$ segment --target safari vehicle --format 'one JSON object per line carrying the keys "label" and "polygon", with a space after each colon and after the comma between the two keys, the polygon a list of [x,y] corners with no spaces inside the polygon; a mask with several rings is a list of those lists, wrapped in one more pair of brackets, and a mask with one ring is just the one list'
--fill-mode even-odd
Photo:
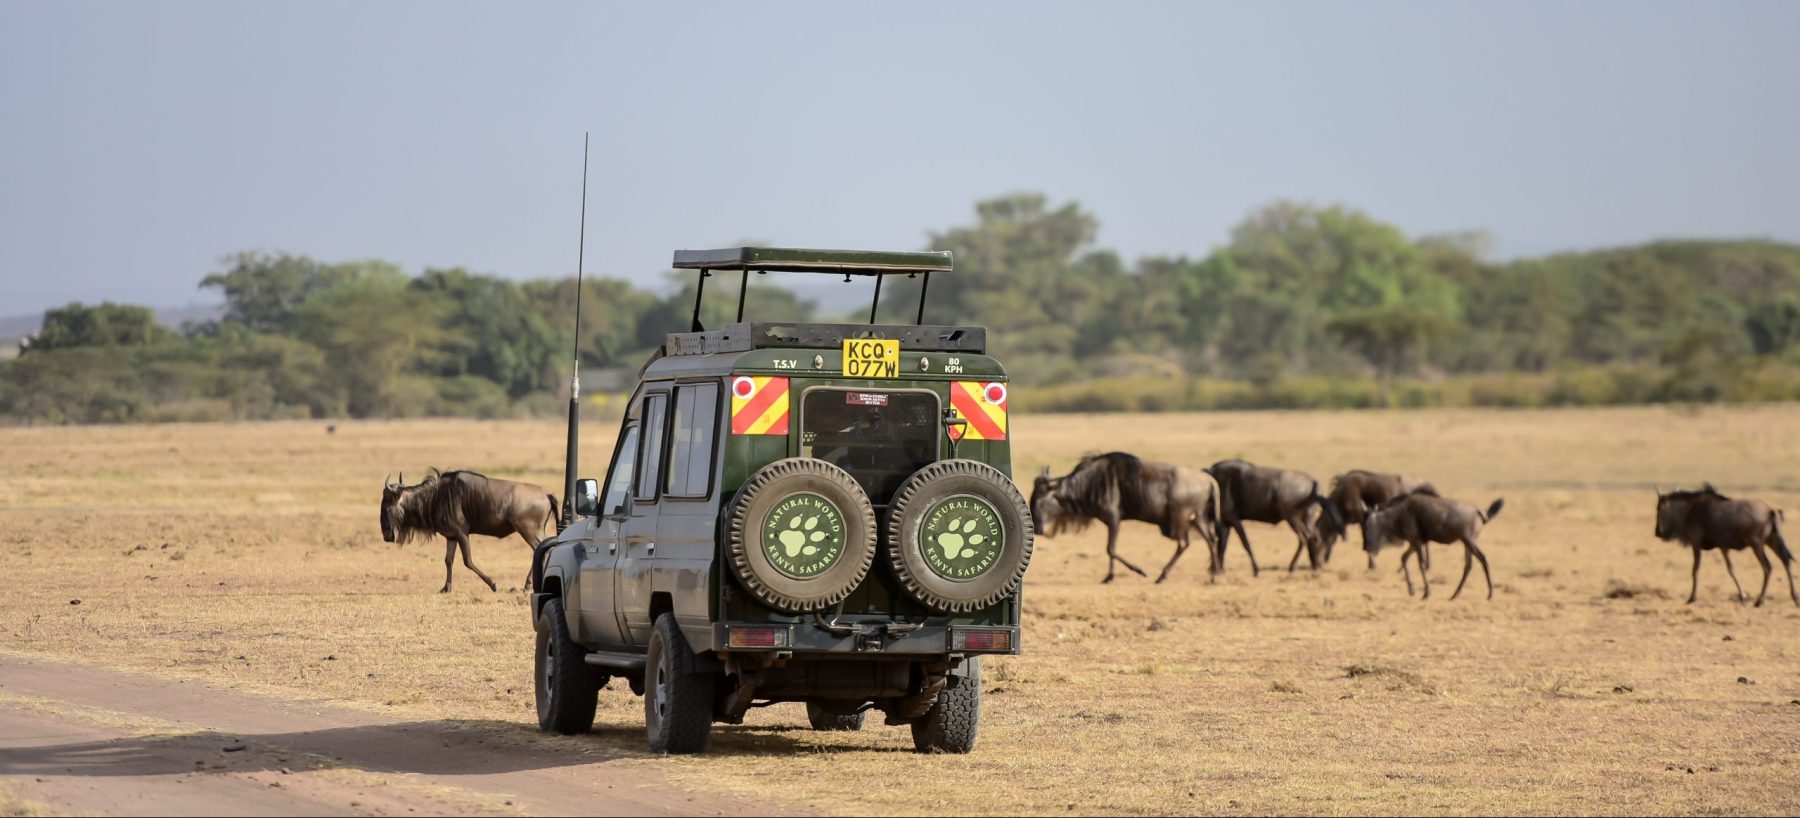
{"label": "safari vehicle", "polygon": [[[910,725],[916,750],[966,753],[975,746],[981,707],[979,656],[1020,651],[1020,586],[1034,544],[1029,510],[1010,478],[1006,372],[986,351],[983,328],[923,325],[924,296],[931,274],[951,272],[951,254],[746,248],[676,252],[674,267],[700,271],[692,331],[672,334],[644,370],[628,406],[604,481],[579,480],[560,533],[538,545],[532,599],[536,628],[536,701],[541,729],[566,734],[590,730],[602,688],[617,677],[644,698],[646,730],[652,751],[678,753],[704,751],[714,722],[738,724],[752,707],[803,702],[815,730],[860,730],[867,710],[880,711],[889,725]],[[876,294],[868,325],[743,322],[744,297],[752,275],[773,271],[874,277]],[[875,324],[881,280],[892,275],[923,276],[917,324]],[[698,321],[707,278],[726,272],[739,272],[738,323],[707,331]]]}

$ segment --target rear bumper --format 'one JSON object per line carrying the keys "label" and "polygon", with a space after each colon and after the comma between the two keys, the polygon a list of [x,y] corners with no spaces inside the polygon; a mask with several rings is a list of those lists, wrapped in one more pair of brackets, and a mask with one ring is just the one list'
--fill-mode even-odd
{"label": "rear bumper", "polygon": [[[930,626],[913,629],[887,624],[844,625],[832,630],[812,622],[790,624],[722,622],[712,625],[712,643],[714,651],[722,655],[788,653],[795,656],[876,659],[884,657],[913,660],[957,654],[968,656],[993,654],[1014,656],[1020,652],[1020,628],[1016,626]],[[757,629],[773,628],[781,633],[774,646],[734,647],[730,643],[733,627]],[[1005,632],[1008,649],[980,649],[956,644],[954,638],[958,630],[970,632]]]}

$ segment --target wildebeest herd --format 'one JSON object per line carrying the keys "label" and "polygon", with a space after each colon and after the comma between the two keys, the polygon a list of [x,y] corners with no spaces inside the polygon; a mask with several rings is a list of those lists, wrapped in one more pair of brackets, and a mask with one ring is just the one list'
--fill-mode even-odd
{"label": "wildebeest herd", "polygon": [[[1209,547],[1209,576],[1222,574],[1231,533],[1235,530],[1256,575],[1261,572],[1242,523],[1248,521],[1287,525],[1299,539],[1288,569],[1295,570],[1303,553],[1314,571],[1329,563],[1335,543],[1346,537],[1350,525],[1359,526],[1370,570],[1379,551],[1386,547],[1402,547],[1401,568],[1410,595],[1415,593],[1408,561],[1416,557],[1425,598],[1429,598],[1429,545],[1459,543],[1464,547],[1464,570],[1451,599],[1459,597],[1476,561],[1481,564],[1489,600],[1494,592],[1488,559],[1479,542],[1482,529],[1502,511],[1503,499],[1494,499],[1485,509],[1441,496],[1432,484],[1404,475],[1355,470],[1334,477],[1329,493],[1321,493],[1318,481],[1304,472],[1256,465],[1239,459],[1224,460],[1202,469],[1146,461],[1122,451],[1084,456],[1069,474],[1053,478],[1047,468],[1035,479],[1030,504],[1035,528],[1046,537],[1079,530],[1096,521],[1107,527],[1108,569],[1102,583],[1113,581],[1117,564],[1145,577],[1147,573],[1117,553],[1117,532],[1124,521],[1150,522],[1175,543],[1175,552],[1155,581],[1164,582],[1197,531]],[[1762,605],[1773,569],[1765,549],[1773,550],[1787,575],[1791,599],[1800,605],[1791,570],[1794,558],[1780,531],[1782,513],[1759,501],[1730,499],[1708,484],[1699,491],[1658,492],[1655,533],[1659,539],[1680,542],[1693,550],[1693,585],[1688,602],[1695,601],[1701,553],[1719,550],[1742,602],[1745,598],[1729,559],[1732,550],[1750,549],[1764,568],[1763,584],[1755,605]]]}
{"label": "wildebeest herd", "polygon": [[[1107,528],[1108,569],[1102,583],[1114,581],[1119,564],[1142,577],[1148,574],[1116,551],[1120,524],[1129,521],[1152,523],[1176,548],[1155,581],[1164,582],[1198,533],[1207,546],[1211,579],[1224,572],[1231,532],[1236,532],[1256,576],[1261,571],[1243,524],[1248,521],[1288,526],[1298,539],[1288,570],[1295,571],[1303,554],[1314,571],[1329,563],[1335,544],[1357,525],[1371,571],[1382,548],[1401,547],[1401,569],[1410,596],[1415,592],[1409,561],[1417,558],[1423,598],[1429,598],[1430,545],[1460,543],[1464,549],[1464,569],[1451,599],[1458,598],[1476,562],[1480,563],[1490,600],[1494,590],[1488,559],[1479,542],[1482,529],[1502,511],[1503,499],[1494,499],[1485,509],[1441,496],[1433,484],[1405,475],[1353,469],[1333,478],[1328,494],[1320,491],[1319,481],[1304,472],[1258,465],[1239,459],[1222,460],[1204,469],[1146,461],[1126,452],[1111,452],[1084,456],[1069,474],[1053,478],[1047,467],[1035,479],[1029,505],[1036,531],[1047,538],[1084,529],[1096,521]],[[494,590],[497,584],[473,563],[468,537],[473,534],[504,538],[517,534],[531,548],[554,518],[556,498],[537,485],[488,477],[472,471],[433,471],[417,484],[384,481],[380,515],[382,535],[389,543],[443,536],[446,541],[444,593],[451,589],[454,560],[459,549],[465,565]],[[1680,542],[1694,551],[1690,603],[1696,599],[1701,555],[1706,551],[1719,551],[1741,602],[1746,599],[1731,562],[1730,551],[1750,549],[1764,570],[1756,605],[1764,603],[1773,569],[1767,551],[1780,559],[1794,604],[1800,604],[1792,573],[1793,555],[1781,533],[1782,512],[1760,501],[1730,499],[1708,484],[1699,490],[1659,492],[1654,533],[1660,539]]]}

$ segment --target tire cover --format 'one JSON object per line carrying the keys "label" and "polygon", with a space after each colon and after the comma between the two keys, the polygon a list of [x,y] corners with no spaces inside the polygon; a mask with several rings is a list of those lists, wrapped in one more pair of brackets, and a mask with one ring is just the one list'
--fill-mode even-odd
{"label": "tire cover", "polygon": [[874,511],[866,495],[848,473],[825,461],[808,458],[788,458],[769,464],[752,475],[733,497],[727,511],[727,550],[734,573],[746,590],[765,605],[791,614],[827,609],[846,598],[868,575],[878,545]]}
{"label": "tire cover", "polygon": [[1035,540],[1028,507],[1010,478],[991,466],[968,459],[939,461],[920,470],[906,480],[895,494],[887,516],[888,560],[897,578],[916,599],[941,612],[967,612],[987,607],[1016,591],[1028,566]]}

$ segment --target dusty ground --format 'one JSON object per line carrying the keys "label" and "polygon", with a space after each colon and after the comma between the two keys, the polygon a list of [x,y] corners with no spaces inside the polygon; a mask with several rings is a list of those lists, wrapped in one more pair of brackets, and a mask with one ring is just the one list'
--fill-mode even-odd
{"label": "dusty ground", "polygon": [[[1408,599],[1389,552],[1372,575],[1352,549],[1319,575],[1272,570],[1255,579],[1235,544],[1226,579],[1209,586],[1202,552],[1192,552],[1161,587],[1131,575],[1105,587],[1100,532],[1041,542],[1027,582],[1026,655],[988,663],[982,744],[971,757],[914,757],[905,731],[873,725],[858,734],[812,734],[797,705],[756,711],[744,727],[719,727],[711,756],[663,760],[642,753],[640,701],[620,689],[604,693],[597,735],[575,740],[541,737],[532,729],[529,626],[516,585],[528,562],[523,544],[478,540],[475,559],[504,583],[495,595],[459,567],[455,592],[441,597],[442,549],[383,545],[374,519],[380,479],[390,470],[459,465],[555,485],[562,433],[556,424],[446,422],[316,424],[0,430],[0,552],[10,557],[0,608],[0,652],[223,685],[251,703],[325,699],[334,718],[455,732],[474,755],[519,774],[628,777],[675,809],[795,809],[828,812],[1183,812],[1800,813],[1800,615],[1778,570],[1765,608],[1738,605],[1716,555],[1704,562],[1700,603],[1686,607],[1688,553],[1651,537],[1652,485],[1712,479],[1723,489],[1800,511],[1800,405],[1750,409],[1281,413],[1015,417],[1019,475],[1068,467],[1080,452],[1104,445],[1198,466],[1231,455],[1328,474],[1355,466],[1409,471],[1481,506],[1503,494],[1508,505],[1483,538],[1495,568],[1496,599],[1447,599],[1462,562],[1457,548],[1437,549],[1431,602]],[[391,752],[337,761],[319,801],[347,811],[558,811],[556,804],[482,800],[523,789]],[[176,737],[177,754],[210,747],[217,735],[292,753],[296,731],[148,713],[95,717],[104,703],[76,688],[21,694],[0,686],[0,716],[66,731],[39,752],[68,754],[150,730]],[[62,774],[27,752],[0,752],[0,810],[82,809],[67,793],[116,771],[105,760]],[[1131,527],[1121,550],[1154,573],[1170,551],[1148,526]],[[1250,524],[1261,563],[1285,568],[1292,535]],[[590,429],[584,463],[601,465],[611,433]],[[399,802],[342,800],[352,786],[385,787]],[[1738,573],[1754,595],[1761,571],[1745,557]],[[412,803],[411,785],[435,787],[439,801]]]}

